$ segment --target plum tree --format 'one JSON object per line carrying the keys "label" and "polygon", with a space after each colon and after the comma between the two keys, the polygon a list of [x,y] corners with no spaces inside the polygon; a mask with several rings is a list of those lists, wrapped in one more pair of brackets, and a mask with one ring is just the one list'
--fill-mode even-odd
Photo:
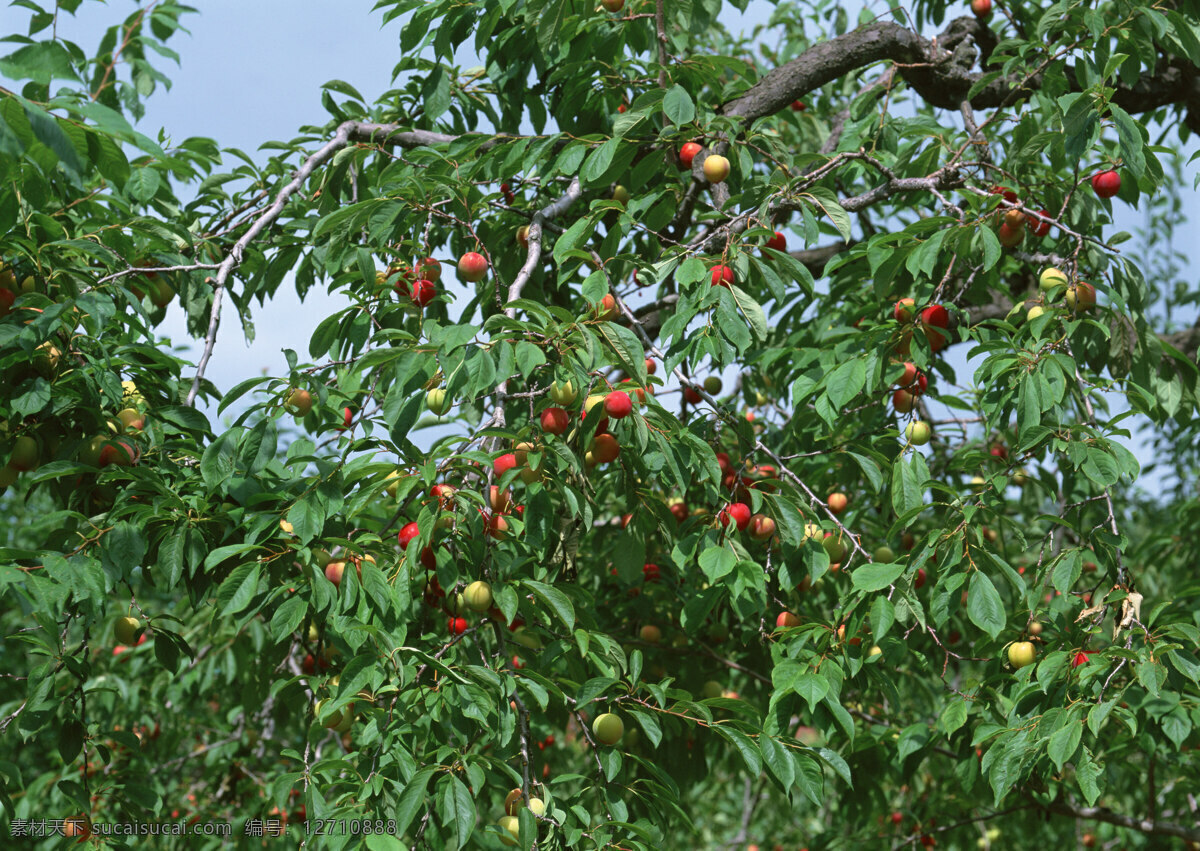
{"label": "plum tree", "polygon": [[[395,39],[394,56],[352,43],[369,72],[270,23],[254,56],[224,50],[221,66],[270,65],[278,42],[329,82],[290,92],[299,126],[280,126],[274,88],[255,86],[262,109],[233,136],[192,103],[198,137],[161,118],[167,76],[211,73],[200,45],[178,37],[202,13],[234,33],[255,5],[140,2],[128,13],[77,1],[12,4],[0,86],[0,550],[0,743],[7,828],[73,812],[108,821],[211,819],[313,843],[303,818],[357,824],[398,847],[665,848],[983,846],[1052,847],[1152,848],[1199,841],[1191,791],[1200,787],[1200,659],[1197,655],[1200,433],[1194,219],[1200,59],[1195,3],[908,3],[854,18],[834,4],[379,1],[362,19]],[[243,354],[243,340],[271,334],[267,359]],[[337,34],[352,40],[359,12],[342,12]],[[163,848],[193,848],[194,838],[160,837]]]}

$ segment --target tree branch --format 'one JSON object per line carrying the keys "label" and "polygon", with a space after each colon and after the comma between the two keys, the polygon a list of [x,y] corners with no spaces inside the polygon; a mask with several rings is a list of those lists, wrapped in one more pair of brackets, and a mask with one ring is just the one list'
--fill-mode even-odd
{"label": "tree branch", "polygon": [[[391,143],[412,146],[453,141],[456,137],[422,131],[397,131],[394,125],[382,125],[351,121],[340,124],[332,139],[303,163],[291,181],[280,190],[273,204],[255,220],[248,230],[235,244],[218,268],[214,284],[214,291],[208,330],[205,337],[205,345],[185,405],[193,406],[202,380],[213,351],[220,320],[221,304],[225,287],[231,273],[240,263],[247,247],[278,219],[291,196],[300,189],[316,168],[353,140],[365,137],[373,139],[381,132]],[[491,142],[499,141],[496,136]]]}
{"label": "tree branch", "polygon": [[[987,84],[968,99],[967,95],[984,74],[970,70],[995,46],[995,36],[985,24],[964,16],[951,22],[941,34],[929,40],[891,21],[877,21],[839,37],[815,44],[800,56],[766,74],[755,86],[717,110],[726,115],[752,120],[776,113],[795,100],[830,82],[881,61],[895,62],[901,75],[929,106],[960,111],[964,102],[975,108],[994,108],[1009,104],[1015,94],[1030,93],[1041,87],[1042,75],[1001,77]],[[1194,130],[1200,125],[1200,78],[1194,65],[1175,59],[1153,75],[1139,79],[1133,86],[1118,85],[1112,100],[1130,113],[1145,113],[1173,103],[1188,108],[1187,125]],[[1082,91],[1072,68],[1066,68],[1062,75],[1073,91]]]}
{"label": "tree branch", "polygon": [[1174,837],[1194,841],[1200,841],[1200,828],[1183,826],[1168,822],[1163,822],[1152,819],[1142,819],[1121,815],[1102,807],[1079,807],[1063,802],[1040,804],[1046,811],[1075,818],[1103,822],[1131,829],[1150,835]]}
{"label": "tree branch", "polygon": [[[543,223],[547,219],[552,219],[564,214],[582,194],[580,179],[576,175],[571,181],[565,195],[534,213],[528,231],[528,248],[526,260],[510,286],[507,300],[511,303],[519,298],[533,271],[537,266],[541,256]],[[505,312],[509,319],[514,319],[516,315],[516,308],[508,307]]]}

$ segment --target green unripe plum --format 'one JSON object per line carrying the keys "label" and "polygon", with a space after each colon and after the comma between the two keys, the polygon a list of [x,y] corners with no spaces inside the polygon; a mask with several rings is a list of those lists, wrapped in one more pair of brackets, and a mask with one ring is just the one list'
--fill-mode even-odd
{"label": "green unripe plum", "polygon": [[881,563],[891,563],[895,561],[896,556],[893,550],[886,545],[878,547],[873,554],[873,561]]}
{"label": "green unripe plum", "polygon": [[823,539],[822,544],[831,562],[840,563],[845,554],[845,546],[842,540],[838,536],[830,535]]}
{"label": "green unripe plum", "polygon": [[117,620],[114,626],[114,636],[119,644],[132,646],[136,644],[138,639],[144,631],[144,627],[138,619],[130,616],[126,616]]}
{"label": "green unripe plum", "polygon": [[556,405],[563,407],[568,407],[574,403],[578,396],[578,392],[571,381],[567,381],[562,383],[556,382],[550,388],[549,395]]}
{"label": "green unripe plum", "polygon": [[[510,816],[517,816],[519,812],[526,804],[524,794],[519,787],[509,792],[504,803],[505,813]],[[543,816],[546,811],[546,805],[543,799],[537,798],[530,798],[527,805],[530,811],[536,816]]]}
{"label": "green unripe plum", "polygon": [[612,713],[605,713],[596,717],[593,723],[593,734],[600,743],[606,745],[614,745],[620,741],[624,733],[624,725],[620,717]]}
{"label": "green unripe plum", "polygon": [[318,700],[314,710],[314,715],[323,726],[336,732],[343,733],[349,730],[353,722],[353,704],[348,704],[341,709],[333,711],[321,722],[321,717],[324,700]]}
{"label": "green unripe plum", "polygon": [[426,403],[430,411],[438,416],[441,416],[448,412],[452,406],[452,400],[448,398],[445,390],[441,388],[433,388],[426,392]]}
{"label": "green unripe plum", "polygon": [[106,438],[101,435],[96,435],[80,448],[78,454],[79,460],[83,463],[95,467],[100,466],[100,457],[106,442]]}
{"label": "green unripe plum", "polygon": [[500,840],[505,846],[517,846],[519,839],[519,820],[516,816],[506,815],[500,818],[497,823],[501,829]]}
{"label": "green unripe plum", "polygon": [[928,444],[932,436],[932,430],[928,423],[921,421],[917,421],[909,424],[906,429],[905,433],[908,440],[912,445],[921,446]]}
{"label": "green unripe plum", "polygon": [[1051,267],[1042,271],[1039,277],[1039,283],[1040,289],[1044,292],[1049,293],[1056,287],[1066,287],[1068,283],[1068,279],[1065,273],[1058,269]]}
{"label": "green unripe plum", "polygon": [[489,609],[493,601],[493,596],[489,583],[482,581],[476,581],[469,584],[464,591],[462,596],[468,608],[475,612],[480,613]]}
{"label": "green unripe plum", "polygon": [[1020,668],[1032,664],[1036,658],[1036,649],[1031,641],[1021,641],[1010,644],[1008,650],[1008,658],[1011,665],[1015,668]]}
{"label": "green unripe plum", "polygon": [[38,466],[40,459],[40,452],[37,442],[27,435],[20,435],[16,440],[8,463],[11,468],[18,471],[31,471]]}
{"label": "green unripe plum", "polygon": [[520,627],[513,632],[511,638],[515,643],[532,650],[541,650],[543,645],[537,634],[531,632],[524,627]]}

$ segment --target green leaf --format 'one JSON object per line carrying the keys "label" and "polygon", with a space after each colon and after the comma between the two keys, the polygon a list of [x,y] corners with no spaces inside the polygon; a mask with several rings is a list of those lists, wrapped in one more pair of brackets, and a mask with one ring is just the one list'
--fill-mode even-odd
{"label": "green leaf", "polygon": [[964,725],[968,715],[968,708],[966,700],[959,698],[953,698],[945,707],[938,721],[938,729],[948,737]]}
{"label": "green leaf", "polygon": [[1116,697],[1114,699],[1093,705],[1089,711],[1087,722],[1089,729],[1094,736],[1098,736],[1108,716],[1119,701]]}
{"label": "green leaf", "polygon": [[55,79],[79,81],[71,55],[59,41],[46,41],[38,43],[25,45],[14,52],[0,59],[0,74],[14,81],[28,79],[45,86]]}
{"label": "green leaf", "polygon": [[1082,720],[1069,720],[1066,724],[1049,737],[1047,748],[1047,753],[1056,766],[1057,770],[1061,772],[1064,764],[1070,760],[1079,746],[1084,726]]}
{"label": "green leaf", "polygon": [[569,597],[562,591],[547,584],[527,579],[522,581],[523,585],[528,588],[541,600],[553,610],[569,631],[574,628],[575,620],[574,609]]}
{"label": "green leaf", "polygon": [[836,195],[830,190],[824,187],[812,187],[802,196],[816,209],[829,218],[844,240],[850,240],[852,236],[852,227],[849,215],[839,204]]}
{"label": "green leaf", "polygon": [[700,556],[699,565],[710,583],[714,583],[734,570],[737,560],[736,555],[732,550],[720,545],[714,545],[706,549]]}
{"label": "green leaf", "polygon": [[1095,761],[1087,747],[1083,746],[1080,758],[1076,761],[1076,777],[1078,781],[1080,790],[1083,794],[1089,806],[1093,806],[1103,792],[1103,772],[1101,768]]}
{"label": "green leaf", "polygon": [[424,101],[424,111],[428,120],[435,120],[449,109],[451,102],[451,81],[450,76],[441,65],[435,65],[423,84],[421,93]]}
{"label": "green leaf", "polygon": [[867,478],[873,491],[878,492],[884,483],[883,474],[878,463],[872,459],[854,452],[847,451],[846,454],[854,460]]}
{"label": "green leaf", "polygon": [[901,733],[897,745],[898,760],[902,762],[908,756],[921,750],[928,743],[931,736],[929,728],[924,724],[917,723],[905,728]]}
{"label": "green leaf", "polygon": [[765,314],[761,306],[748,294],[736,286],[732,286],[728,288],[737,307],[741,312],[754,335],[760,341],[766,340],[769,330]]}
{"label": "green leaf", "polygon": [[678,126],[692,122],[695,117],[695,107],[691,97],[681,85],[675,85],[665,93],[662,105],[663,110],[668,119],[674,124]]}
{"label": "green leaf", "polygon": [[82,750],[85,730],[83,725],[78,719],[71,719],[61,724],[58,731],[58,749],[63,762],[68,764],[72,763]]}
{"label": "green leaf", "polygon": [[553,258],[557,264],[562,265],[566,262],[568,253],[588,238],[595,226],[595,222],[590,216],[583,216],[577,220],[562,234],[554,241]]}
{"label": "green leaf", "polygon": [[590,185],[602,181],[612,162],[618,147],[621,143],[620,137],[613,137],[593,150],[584,163],[580,173],[581,179]]}
{"label": "green leaf", "polygon": [[816,705],[821,702],[830,691],[828,681],[821,675],[811,672],[804,672],[792,680],[790,688],[807,701],[810,711],[815,710]]}
{"label": "green leaf", "polygon": [[325,509],[319,495],[316,491],[310,491],[301,498],[287,513],[287,520],[293,525],[293,532],[301,542],[307,544],[323,532],[326,515]]}
{"label": "green leaf", "polygon": [[631,709],[627,712],[636,719],[642,728],[650,742],[652,747],[658,747],[662,739],[662,733],[661,728],[657,720],[653,715],[649,713]]}
{"label": "green leaf", "polygon": [[849,766],[845,760],[836,752],[824,747],[818,747],[813,749],[819,758],[833,769],[838,776],[846,783],[849,788],[854,788],[853,780]]}
{"label": "green leaf", "polygon": [[1052,575],[1052,584],[1057,591],[1064,594],[1069,593],[1080,576],[1082,571],[1082,558],[1079,550],[1073,549],[1063,554],[1055,565]]}
{"label": "green leaf", "polygon": [[218,602],[223,604],[221,611],[222,616],[237,614],[248,606],[257,592],[260,564],[256,561],[240,565],[222,582],[217,594]]}
{"label": "green leaf", "polygon": [[713,725],[710,729],[734,745],[742,757],[748,772],[751,776],[757,776],[761,770],[761,762],[760,753],[750,738],[738,730],[725,725]]}
{"label": "green leaf", "polygon": [[1069,106],[1065,108],[1064,131],[1066,135],[1065,152],[1069,160],[1081,160],[1099,134],[1100,128],[1100,121],[1094,105],[1093,96],[1088,93],[1067,95],[1060,98],[1060,106],[1070,101]]}
{"label": "green leaf", "polygon": [[125,576],[133,569],[141,565],[146,552],[147,543],[139,528],[134,524],[124,520],[115,524],[104,537],[102,555],[104,563],[117,575]]}
{"label": "green leaf", "polygon": [[1136,667],[1136,673],[1138,681],[1152,696],[1157,697],[1166,678],[1167,672],[1165,666],[1157,663],[1152,658],[1144,658]]}
{"label": "green leaf", "polygon": [[759,737],[758,742],[759,751],[762,756],[764,764],[779,783],[780,787],[785,791],[791,787],[795,779],[795,767],[787,750],[774,737],[764,734]]}
{"label": "green leaf", "polygon": [[29,104],[25,104],[25,113],[36,138],[55,154],[64,167],[75,174],[79,174],[84,170],[76,149],[55,118],[48,113]]}
{"label": "green leaf", "polygon": [[1161,727],[1164,733],[1172,742],[1177,750],[1182,749],[1193,728],[1192,723],[1181,706],[1172,711],[1161,719]]}
{"label": "green leaf", "polygon": [[321,88],[337,92],[348,96],[366,104],[367,100],[350,83],[337,79],[333,79],[323,84]]}
{"label": "green leaf", "polygon": [[598,324],[597,332],[613,350],[626,374],[634,378],[639,385],[644,385],[647,380],[644,349],[641,343],[631,330],[623,326],[610,322]]}
{"label": "green leaf", "polygon": [[619,682],[614,677],[594,677],[584,683],[575,696],[575,709],[579,711]]}
{"label": "green leaf", "polygon": [[923,505],[925,479],[921,475],[921,469],[926,469],[923,460],[917,461],[923,457],[915,452],[895,461],[892,472],[892,499],[893,509],[898,516],[904,516]]}
{"label": "green leaf", "polygon": [[284,637],[294,632],[304,619],[308,609],[308,601],[301,596],[291,596],[275,611],[270,626],[272,638],[278,643],[283,641]]}
{"label": "green leaf", "polygon": [[872,625],[874,642],[878,644],[887,633],[895,621],[895,611],[892,602],[884,595],[877,595],[871,607],[870,620]]}
{"label": "green leaf", "polygon": [[1099,487],[1106,488],[1116,483],[1120,476],[1116,460],[1110,452],[1098,446],[1087,446],[1086,451],[1086,457],[1080,468],[1084,475]]}
{"label": "green leaf", "polygon": [[991,638],[996,639],[1006,624],[1006,617],[1000,596],[990,579],[980,570],[973,572],[968,592],[967,607],[968,618],[978,627],[988,633]]}
{"label": "green leaf", "polygon": [[851,573],[852,583],[856,589],[866,592],[872,592],[879,591],[892,585],[895,581],[905,570],[905,566],[900,564],[866,563],[854,569]]}
{"label": "green leaf", "polygon": [[819,762],[806,754],[795,750],[789,751],[793,764],[795,781],[807,798],[816,806],[820,806],[822,802],[824,786],[824,772]]}
{"label": "green leaf", "polygon": [[32,416],[38,414],[49,405],[52,397],[52,386],[43,378],[39,377],[26,385],[24,390],[11,398],[10,404],[13,412],[22,416]]}
{"label": "green leaf", "polygon": [[839,410],[845,407],[847,403],[861,392],[866,382],[866,361],[862,358],[855,358],[840,365],[830,374],[827,384],[827,393],[832,404]]}
{"label": "green leaf", "polygon": [[174,588],[183,575],[184,557],[187,547],[188,531],[185,527],[175,529],[160,544],[158,550],[159,564],[158,581],[167,589]]}
{"label": "green leaf", "polygon": [[529,378],[537,368],[546,363],[546,358],[540,347],[526,341],[519,341],[516,346],[516,361],[518,367],[525,378]]}
{"label": "green leaf", "polygon": [[442,792],[439,804],[439,812],[443,823],[454,825],[457,841],[455,847],[463,847],[473,832],[476,819],[476,810],[473,797],[467,787],[457,776],[447,773],[439,783]]}
{"label": "green leaf", "polygon": [[990,227],[979,227],[977,231],[979,239],[982,243],[983,265],[984,272],[994,268],[1002,255],[1002,247],[997,236]]}
{"label": "green leaf", "polygon": [[1144,142],[1140,125],[1124,110],[1114,103],[1110,103],[1109,108],[1117,129],[1123,163],[1128,168],[1135,178],[1141,178],[1145,171],[1146,164],[1143,149]]}
{"label": "green leaf", "polygon": [[144,203],[149,202],[157,193],[161,185],[161,179],[156,169],[140,167],[132,169],[131,173],[125,184],[125,191],[133,200]]}

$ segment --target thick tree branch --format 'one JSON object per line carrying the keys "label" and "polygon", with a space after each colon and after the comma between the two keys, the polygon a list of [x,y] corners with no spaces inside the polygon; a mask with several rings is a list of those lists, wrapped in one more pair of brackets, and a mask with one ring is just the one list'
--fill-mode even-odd
{"label": "thick tree branch", "polygon": [[740,116],[751,120],[778,112],[800,97],[834,80],[839,79],[856,70],[887,60],[911,63],[929,61],[928,43],[918,35],[892,22],[881,21],[870,24],[845,35],[815,44],[795,59],[769,72],[743,95],[723,105],[719,111],[729,116]]}
{"label": "thick tree branch", "polygon": [[[953,20],[939,36],[929,40],[891,21],[877,21],[839,37],[815,44],[795,59],[769,72],[744,94],[724,104],[719,111],[726,115],[743,117],[751,121],[779,111],[795,100],[830,82],[881,61],[896,62],[900,74],[928,105],[958,111],[965,102],[975,108],[996,108],[1011,103],[1014,95],[1041,88],[1041,75],[1002,77],[992,81],[967,99],[971,89],[983,75],[971,69],[987,57],[995,43],[995,35],[984,24],[966,17]],[[1119,85],[1112,100],[1130,113],[1145,113],[1173,103],[1188,108],[1187,125],[1193,129],[1200,125],[1200,75],[1195,67],[1182,60],[1173,60],[1153,75],[1141,78],[1134,86]],[[1070,68],[1062,74],[1076,92],[1082,90]]]}
{"label": "thick tree branch", "polygon": [[1049,812],[1081,819],[1099,821],[1135,830],[1149,835],[1168,836],[1200,842],[1200,827],[1190,827],[1148,819],[1141,819],[1118,814],[1102,807],[1077,807],[1061,801],[1040,805]]}

